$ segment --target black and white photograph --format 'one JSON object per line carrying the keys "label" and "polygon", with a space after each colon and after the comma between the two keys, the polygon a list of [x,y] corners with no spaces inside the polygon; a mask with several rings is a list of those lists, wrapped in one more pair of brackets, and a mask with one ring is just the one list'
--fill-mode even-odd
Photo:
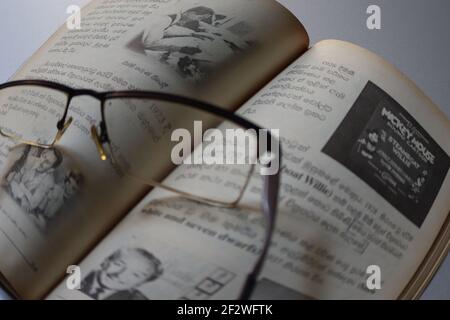
{"label": "black and white photograph", "polygon": [[64,164],[64,156],[59,150],[54,148],[46,149],[37,147],[21,145],[13,149],[10,156],[15,159],[7,170],[1,181],[1,187],[27,215],[40,230],[46,231],[57,218],[62,209],[77,193],[83,181],[81,174],[71,168],[67,168]]}
{"label": "black and white photograph", "polygon": [[450,159],[448,155],[402,106],[374,83],[369,82],[345,118],[324,148],[323,152],[342,164],[363,180],[417,227],[421,227],[441,187],[450,166]]}
{"label": "black and white photograph", "polygon": [[225,61],[234,55],[247,50],[254,44],[253,28],[246,22],[215,9],[210,5],[206,6],[199,3],[190,6],[172,14],[154,16],[142,24],[141,31],[126,44],[127,48],[167,65],[174,69],[185,79],[196,81],[200,81],[206,78],[212,68]]}
{"label": "black and white photograph", "polygon": [[219,266],[204,259],[205,257],[198,255],[198,247],[187,245],[183,248],[175,247],[170,243],[155,239],[146,233],[145,235],[133,235],[129,238],[122,238],[114,240],[114,245],[103,248],[95,259],[81,265],[82,273],[82,279],[80,289],[76,291],[94,300],[160,300],[164,299],[179,300],[205,300],[212,299],[227,290],[237,277],[236,273],[223,266]]}
{"label": "black and white photograph", "polygon": [[139,287],[152,282],[161,277],[164,273],[164,269],[161,261],[154,255],[145,249],[139,248],[124,248],[116,251],[109,256],[103,261],[98,269],[91,272],[83,279],[80,291],[95,300],[149,300],[143,293],[139,291]]}

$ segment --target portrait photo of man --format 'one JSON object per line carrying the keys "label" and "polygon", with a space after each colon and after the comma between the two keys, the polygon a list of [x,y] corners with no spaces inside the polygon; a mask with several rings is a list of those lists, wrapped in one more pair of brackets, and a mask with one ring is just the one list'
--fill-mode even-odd
{"label": "portrait photo of man", "polygon": [[163,273],[163,269],[161,261],[152,254],[146,250],[141,248],[125,248],[116,251],[105,259],[97,270],[90,272],[83,280],[81,286],[80,291],[95,300],[149,300],[146,296],[139,291],[139,287],[143,285],[156,280],[161,277]]}

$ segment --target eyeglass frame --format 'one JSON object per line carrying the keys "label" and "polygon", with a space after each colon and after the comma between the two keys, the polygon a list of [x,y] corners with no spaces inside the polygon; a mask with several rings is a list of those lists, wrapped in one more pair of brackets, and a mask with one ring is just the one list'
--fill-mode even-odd
{"label": "eyeglass frame", "polygon": [[[0,135],[28,145],[49,149],[54,147],[62,137],[72,122],[72,117],[66,122],[72,99],[81,96],[90,96],[100,101],[101,115],[99,136],[95,126],[92,127],[91,132],[102,160],[108,160],[102,145],[107,144],[111,150],[112,148],[105,119],[105,101],[113,99],[134,99],[151,100],[175,103],[182,107],[192,108],[216,115],[248,129],[259,131],[263,128],[250,121],[227,110],[197,99],[169,93],[153,91],[142,91],[134,90],[101,92],[89,89],[77,89],[55,82],[44,80],[19,80],[4,83],[0,85],[0,91],[11,87],[30,86],[42,87],[58,91],[67,95],[67,103],[62,117],[56,124],[58,129],[54,141],[50,144],[42,144],[24,140],[4,133],[0,127]],[[238,299],[243,300],[249,300],[256,286],[269,250],[275,228],[280,182],[280,169],[276,174],[264,176],[261,208],[264,214],[266,222],[266,231],[264,243],[261,253],[252,270],[247,276]],[[142,183],[155,187],[158,187],[178,194],[186,198],[207,204],[218,205],[222,204],[189,195],[156,182]],[[267,151],[272,153],[272,161],[278,161],[281,169],[282,149],[279,143],[277,152],[273,153],[271,143],[275,138],[267,129],[267,136],[269,144]],[[251,175],[250,174],[237,201],[230,206],[235,207],[241,199],[248,185]],[[261,156],[259,152],[259,139],[257,135],[258,143],[258,161]],[[111,159],[114,163],[114,153],[111,152]]]}

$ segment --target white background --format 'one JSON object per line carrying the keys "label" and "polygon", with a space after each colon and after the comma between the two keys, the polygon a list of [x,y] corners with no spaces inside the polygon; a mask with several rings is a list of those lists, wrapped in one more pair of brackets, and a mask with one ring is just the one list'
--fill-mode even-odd
{"label": "white background", "polygon": [[[322,39],[342,39],[356,43],[379,54],[394,64],[421,87],[442,109],[450,117],[450,52],[449,29],[450,0],[397,0],[393,1],[371,0],[279,0],[298,16],[310,34],[312,45]],[[6,82],[23,62],[37,50],[66,19],[66,9],[70,4],[83,5],[89,0],[0,0],[0,19],[0,82]],[[450,299],[450,259],[449,257],[422,298]],[[371,4],[378,4],[382,10],[382,29],[378,31],[369,31],[366,27],[366,9]]]}

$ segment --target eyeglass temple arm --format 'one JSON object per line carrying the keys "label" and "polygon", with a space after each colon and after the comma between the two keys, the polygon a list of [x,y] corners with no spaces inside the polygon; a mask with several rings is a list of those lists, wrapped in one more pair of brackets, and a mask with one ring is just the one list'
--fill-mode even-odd
{"label": "eyeglass temple arm", "polygon": [[[267,225],[266,228],[266,235],[263,250],[251,273],[247,277],[239,298],[239,300],[249,300],[253,292],[258,280],[258,278],[263,268],[272,240],[277,214],[280,180],[280,170],[277,174],[265,176],[264,180],[263,197],[262,210],[265,216]],[[279,161],[281,169],[281,151],[280,149],[278,157],[275,161]]]}

